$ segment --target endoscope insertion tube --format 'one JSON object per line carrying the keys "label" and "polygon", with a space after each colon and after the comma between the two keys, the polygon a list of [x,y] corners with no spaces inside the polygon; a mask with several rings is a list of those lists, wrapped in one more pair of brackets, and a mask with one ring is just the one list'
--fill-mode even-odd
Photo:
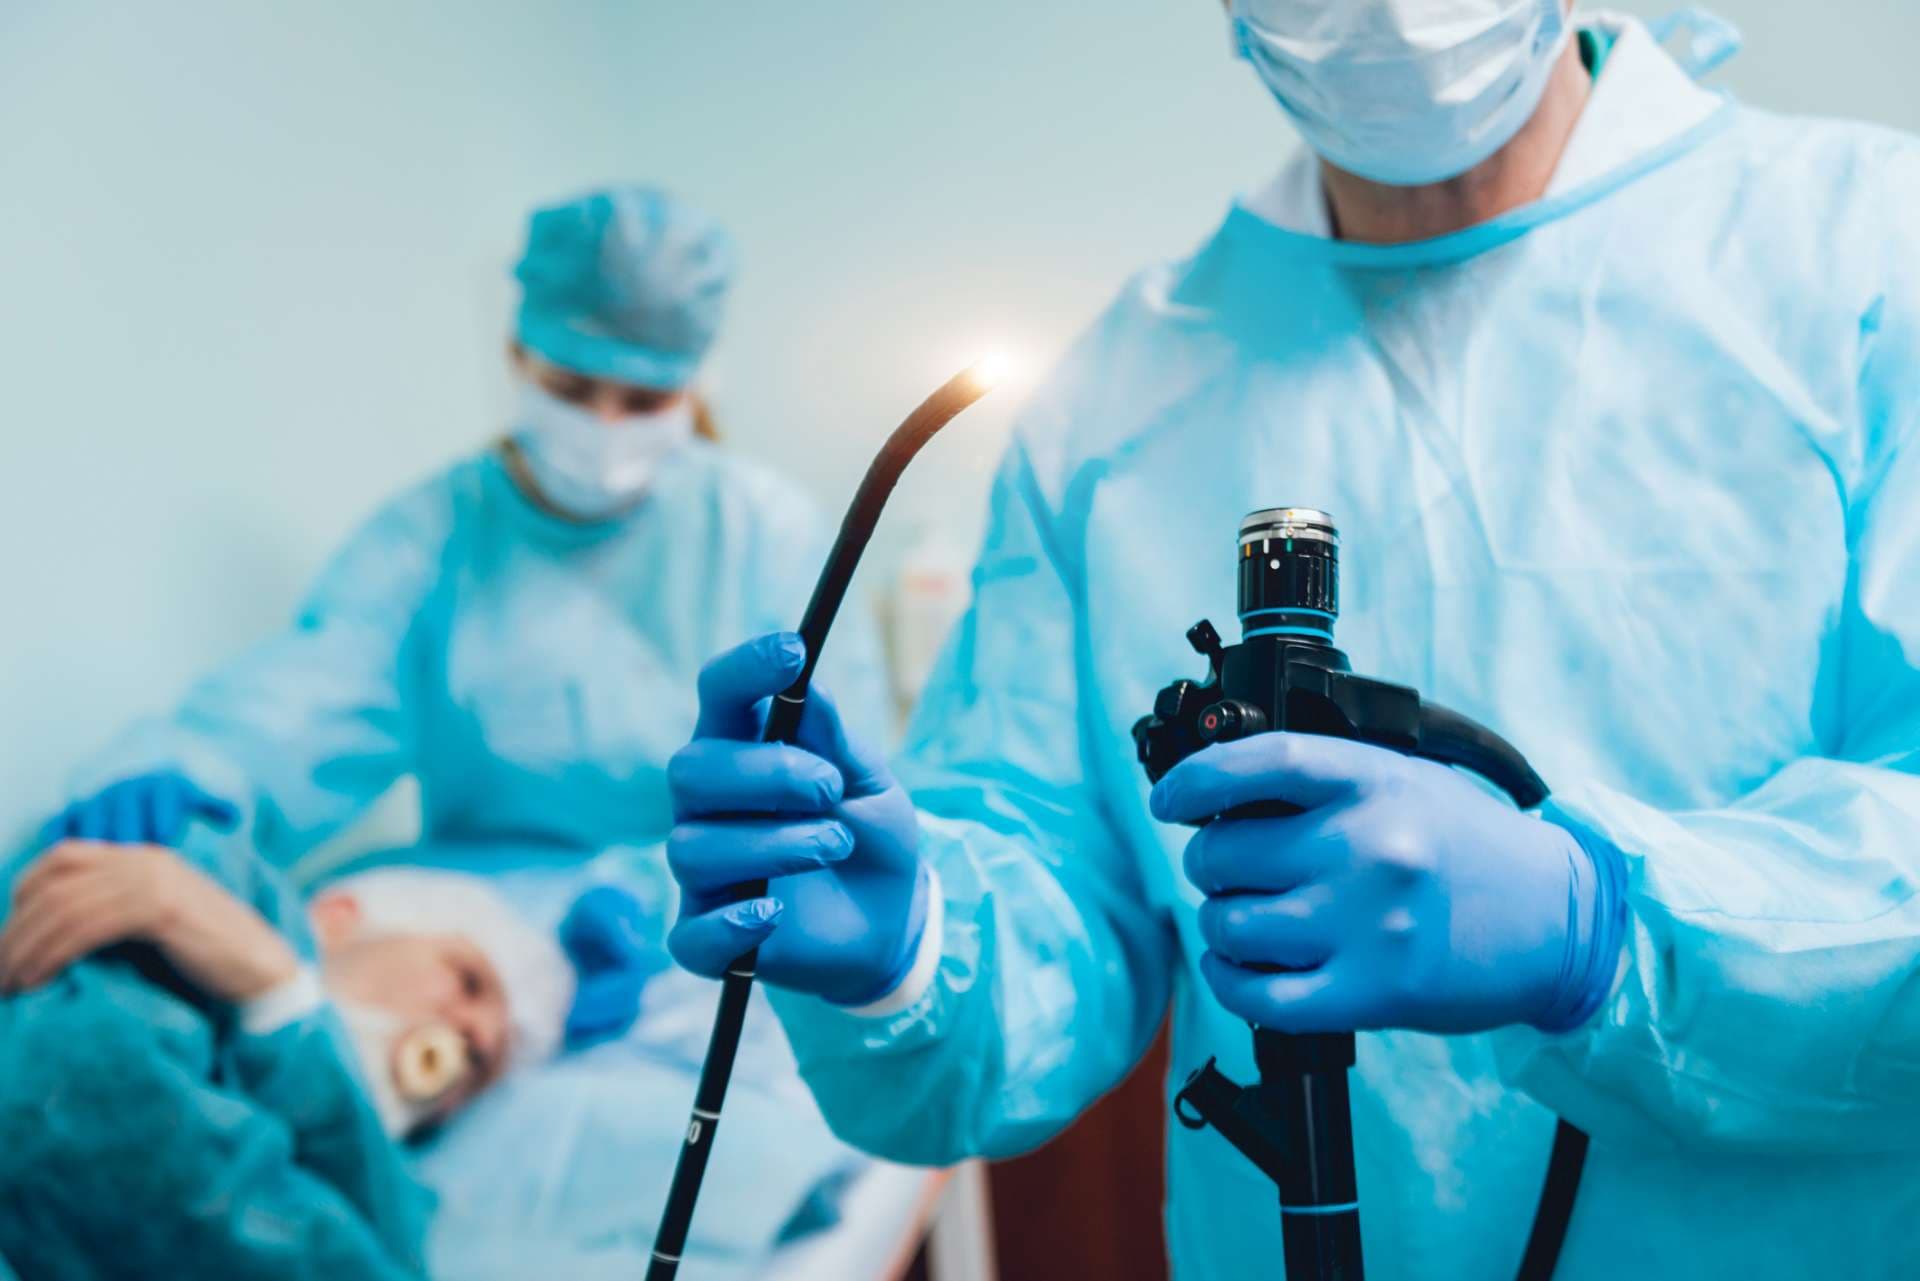
{"label": "endoscope insertion tube", "polygon": [[[946,424],[988,392],[1001,375],[1002,361],[989,355],[947,381],[923,401],[890,435],[871,462],[848,508],[798,628],[805,647],[803,667],[796,679],[772,701],[762,741],[794,741],[816,663],[855,571],[889,497],[902,473],[921,448]],[[657,1232],[646,1281],[669,1281],[677,1275],[738,1047],[755,972],[757,950],[737,959],[723,980],[718,1010],[695,1093],[692,1113]],[[766,881],[742,885],[742,899],[762,897],[767,891]]]}

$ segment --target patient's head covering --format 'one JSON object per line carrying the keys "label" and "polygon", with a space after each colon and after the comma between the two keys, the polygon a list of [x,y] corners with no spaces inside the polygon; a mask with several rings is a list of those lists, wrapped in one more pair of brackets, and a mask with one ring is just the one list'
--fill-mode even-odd
{"label": "patient's head covering", "polygon": [[718,222],[655,186],[624,186],[591,193],[532,214],[525,251],[514,272],[524,291],[515,331],[522,344],[550,362],[581,374],[652,388],[679,389],[692,379],[719,327],[733,271],[733,242]]}
{"label": "patient's head covering", "polygon": [[549,1059],[559,1047],[574,994],[575,974],[557,938],[528,924],[505,897],[482,877],[451,871],[415,868],[384,868],[349,876],[325,886],[323,892],[349,894],[357,905],[361,930],[371,934],[457,935],[470,941],[484,953],[501,980],[508,1007],[514,1061],[524,1063]]}

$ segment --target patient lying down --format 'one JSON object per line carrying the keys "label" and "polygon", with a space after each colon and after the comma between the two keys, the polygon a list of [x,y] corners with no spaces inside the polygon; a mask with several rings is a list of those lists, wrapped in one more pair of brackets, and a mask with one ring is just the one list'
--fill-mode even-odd
{"label": "patient lying down", "polygon": [[526,925],[486,882],[458,873],[395,868],[365,873],[329,885],[304,906],[277,875],[251,859],[202,860],[161,847],[62,842],[19,871],[0,941],[0,1253],[25,1277],[139,1276],[420,1277],[429,1197],[409,1176],[393,1141],[444,1121],[511,1068],[554,1052],[573,994],[573,974],[558,943]]}

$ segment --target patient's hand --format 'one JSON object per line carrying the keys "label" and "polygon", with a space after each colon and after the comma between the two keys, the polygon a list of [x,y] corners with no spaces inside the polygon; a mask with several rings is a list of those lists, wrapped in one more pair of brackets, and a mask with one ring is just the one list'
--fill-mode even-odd
{"label": "patient's hand", "polygon": [[49,848],[16,882],[10,916],[0,934],[0,992],[19,992],[47,983],[75,961],[99,949],[132,939],[153,944],[188,981],[210,996],[239,1004],[294,977],[299,962],[286,940],[255,911],[166,847],[68,840]]}

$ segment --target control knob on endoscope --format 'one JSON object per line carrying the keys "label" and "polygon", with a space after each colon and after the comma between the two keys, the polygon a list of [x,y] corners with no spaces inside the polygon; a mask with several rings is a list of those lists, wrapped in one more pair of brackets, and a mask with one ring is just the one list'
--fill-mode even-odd
{"label": "control knob on endoscope", "polygon": [[1209,620],[1202,619],[1187,630],[1186,637],[1191,647],[1199,654],[1217,663],[1224,650],[1224,644],[1219,634]]}
{"label": "control knob on endoscope", "polygon": [[1198,736],[1208,744],[1236,740],[1265,732],[1270,728],[1267,716],[1263,709],[1249,702],[1236,699],[1228,699],[1213,704],[1201,711],[1197,723]]}

